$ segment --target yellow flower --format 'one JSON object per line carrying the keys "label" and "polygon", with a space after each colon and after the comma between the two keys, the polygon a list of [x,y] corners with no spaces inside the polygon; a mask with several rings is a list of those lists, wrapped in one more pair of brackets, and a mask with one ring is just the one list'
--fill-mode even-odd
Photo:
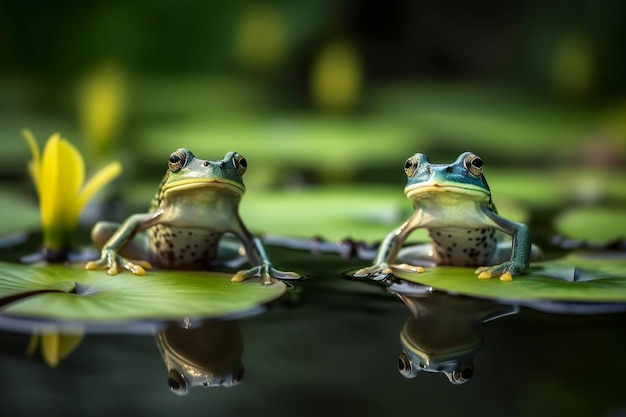
{"label": "yellow flower", "polygon": [[72,334],[62,334],[54,329],[47,329],[40,331],[34,331],[27,347],[26,352],[27,356],[33,356],[39,344],[40,345],[42,355],[46,363],[51,367],[56,367],[61,360],[65,358],[77,348],[82,341],[84,336],[83,332]]}
{"label": "yellow flower", "polygon": [[33,134],[28,130],[23,130],[23,134],[31,150],[33,158],[28,164],[28,168],[35,185],[39,199],[42,225],[44,236],[44,249],[58,252],[70,249],[72,235],[78,223],[80,215],[84,207],[94,194],[121,173],[121,165],[117,161],[110,163],[100,170],[88,181],[84,184],[85,174],[85,168],[83,158],[76,148],[69,142],[57,133],[51,135],[41,154]]}

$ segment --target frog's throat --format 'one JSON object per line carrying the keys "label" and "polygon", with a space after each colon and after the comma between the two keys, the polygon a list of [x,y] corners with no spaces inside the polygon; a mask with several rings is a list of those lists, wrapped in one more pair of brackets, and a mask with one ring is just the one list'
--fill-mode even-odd
{"label": "frog's throat", "polygon": [[474,197],[481,200],[489,200],[490,192],[484,188],[472,184],[450,183],[442,183],[434,181],[429,181],[410,185],[405,187],[404,191],[407,197],[411,199],[441,193],[452,193],[466,196],[467,197]]}
{"label": "frog's throat", "polygon": [[419,357],[428,368],[433,364],[442,364],[446,362],[453,363],[458,362],[463,359],[469,358],[483,345],[483,341],[480,337],[470,338],[463,343],[459,343],[454,346],[450,346],[446,349],[442,348],[438,352],[428,351],[420,347],[406,335],[406,329],[403,329],[400,334],[400,340],[402,348],[409,358]]}
{"label": "frog's throat", "polygon": [[243,194],[245,191],[245,187],[241,184],[226,179],[210,178],[191,178],[188,179],[177,181],[173,183],[164,185],[162,191],[167,193],[172,192],[178,192],[192,190],[202,188],[217,188],[230,190],[238,194]]}

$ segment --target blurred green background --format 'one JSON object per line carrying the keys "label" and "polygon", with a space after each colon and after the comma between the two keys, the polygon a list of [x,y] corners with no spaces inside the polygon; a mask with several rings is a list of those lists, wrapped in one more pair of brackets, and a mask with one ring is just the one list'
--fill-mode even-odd
{"label": "blurred green background", "polygon": [[[129,207],[108,217],[123,217],[135,208],[146,208],[174,148],[187,147],[202,159],[220,159],[228,150],[236,150],[248,158],[247,195],[242,204],[243,216],[253,229],[271,232],[298,230],[300,235],[326,234],[335,239],[360,229],[362,238],[373,238],[395,226],[411,207],[402,194],[404,159],[416,152],[426,153],[433,162],[452,162],[461,151],[472,150],[483,158],[496,203],[514,218],[529,220],[520,208],[600,207],[620,217],[625,204],[624,171],[626,148],[626,67],[626,3],[619,1],[494,2],[368,1],[240,1],[218,2],[156,0],[152,1],[3,2],[0,7],[0,123],[4,157],[0,166],[2,203],[8,213],[1,230],[4,234],[28,227],[37,221],[36,206],[27,211],[21,204],[35,201],[25,166],[31,156],[19,131],[29,127],[42,143],[52,132],[60,132],[83,151],[91,169],[118,158],[125,168],[117,190]],[[603,240],[619,237],[624,229],[609,221],[597,238]],[[352,229],[340,230],[347,218],[357,222]],[[367,228],[375,219],[382,227]],[[606,219],[607,211],[593,217]]]}

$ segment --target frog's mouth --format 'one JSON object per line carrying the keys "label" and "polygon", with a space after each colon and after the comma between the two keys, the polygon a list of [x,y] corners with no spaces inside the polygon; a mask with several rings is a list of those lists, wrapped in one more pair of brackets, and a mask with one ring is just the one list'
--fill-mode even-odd
{"label": "frog's mouth", "polygon": [[183,192],[201,189],[201,188],[220,189],[228,190],[238,194],[243,194],[246,188],[241,184],[223,179],[211,178],[189,178],[191,179],[181,180],[164,186],[162,191],[167,193],[178,192]]}
{"label": "frog's mouth", "polygon": [[470,184],[446,183],[442,183],[434,181],[429,181],[421,183],[409,185],[404,190],[408,198],[412,199],[426,197],[443,193],[449,193],[462,195],[468,198],[473,198],[479,200],[488,200],[491,193],[483,188]]}

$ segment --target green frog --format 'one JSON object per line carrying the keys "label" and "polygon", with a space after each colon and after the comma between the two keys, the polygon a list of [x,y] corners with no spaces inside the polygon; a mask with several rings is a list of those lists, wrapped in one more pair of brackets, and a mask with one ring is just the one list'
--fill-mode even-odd
{"label": "green frog", "polygon": [[[382,279],[391,273],[390,265],[405,257],[414,258],[432,265],[478,266],[475,272],[481,280],[499,276],[502,281],[511,281],[513,275],[518,275],[528,268],[530,260],[541,259],[540,250],[531,244],[529,229],[526,225],[510,221],[498,215],[491,198],[491,193],[483,172],[484,165],[480,157],[470,152],[461,153],[452,164],[432,164],[424,154],[417,153],[406,160],[404,168],[408,179],[404,192],[414,205],[414,212],[408,220],[387,235],[379,248],[373,266],[361,269],[354,273],[356,277],[368,276],[374,279]],[[422,245],[401,251],[402,246],[412,231],[418,228],[425,228],[429,231],[430,244]],[[423,268],[400,263],[398,267],[415,272],[423,272]],[[501,241],[502,232],[511,236],[513,241]]]}
{"label": "green frog", "polygon": [[221,161],[198,160],[189,149],[179,148],[171,154],[168,161],[169,167],[153,199],[148,213],[133,214],[121,225],[109,222],[98,222],[92,230],[92,239],[101,250],[101,256],[98,260],[86,263],[86,269],[107,269],[108,274],[117,275],[122,267],[137,275],[145,275],[145,270],[153,266],[171,269],[205,269],[215,263],[225,234],[232,234],[242,242],[248,261],[254,266],[250,269],[237,272],[231,280],[235,282],[258,276],[263,284],[269,285],[276,281],[272,278],[285,279],[297,279],[301,277],[296,273],[279,271],[273,267],[260,240],[254,237],[245,226],[238,213],[239,203],[246,190],[242,178],[247,168],[247,160],[237,152],[228,152]]}

